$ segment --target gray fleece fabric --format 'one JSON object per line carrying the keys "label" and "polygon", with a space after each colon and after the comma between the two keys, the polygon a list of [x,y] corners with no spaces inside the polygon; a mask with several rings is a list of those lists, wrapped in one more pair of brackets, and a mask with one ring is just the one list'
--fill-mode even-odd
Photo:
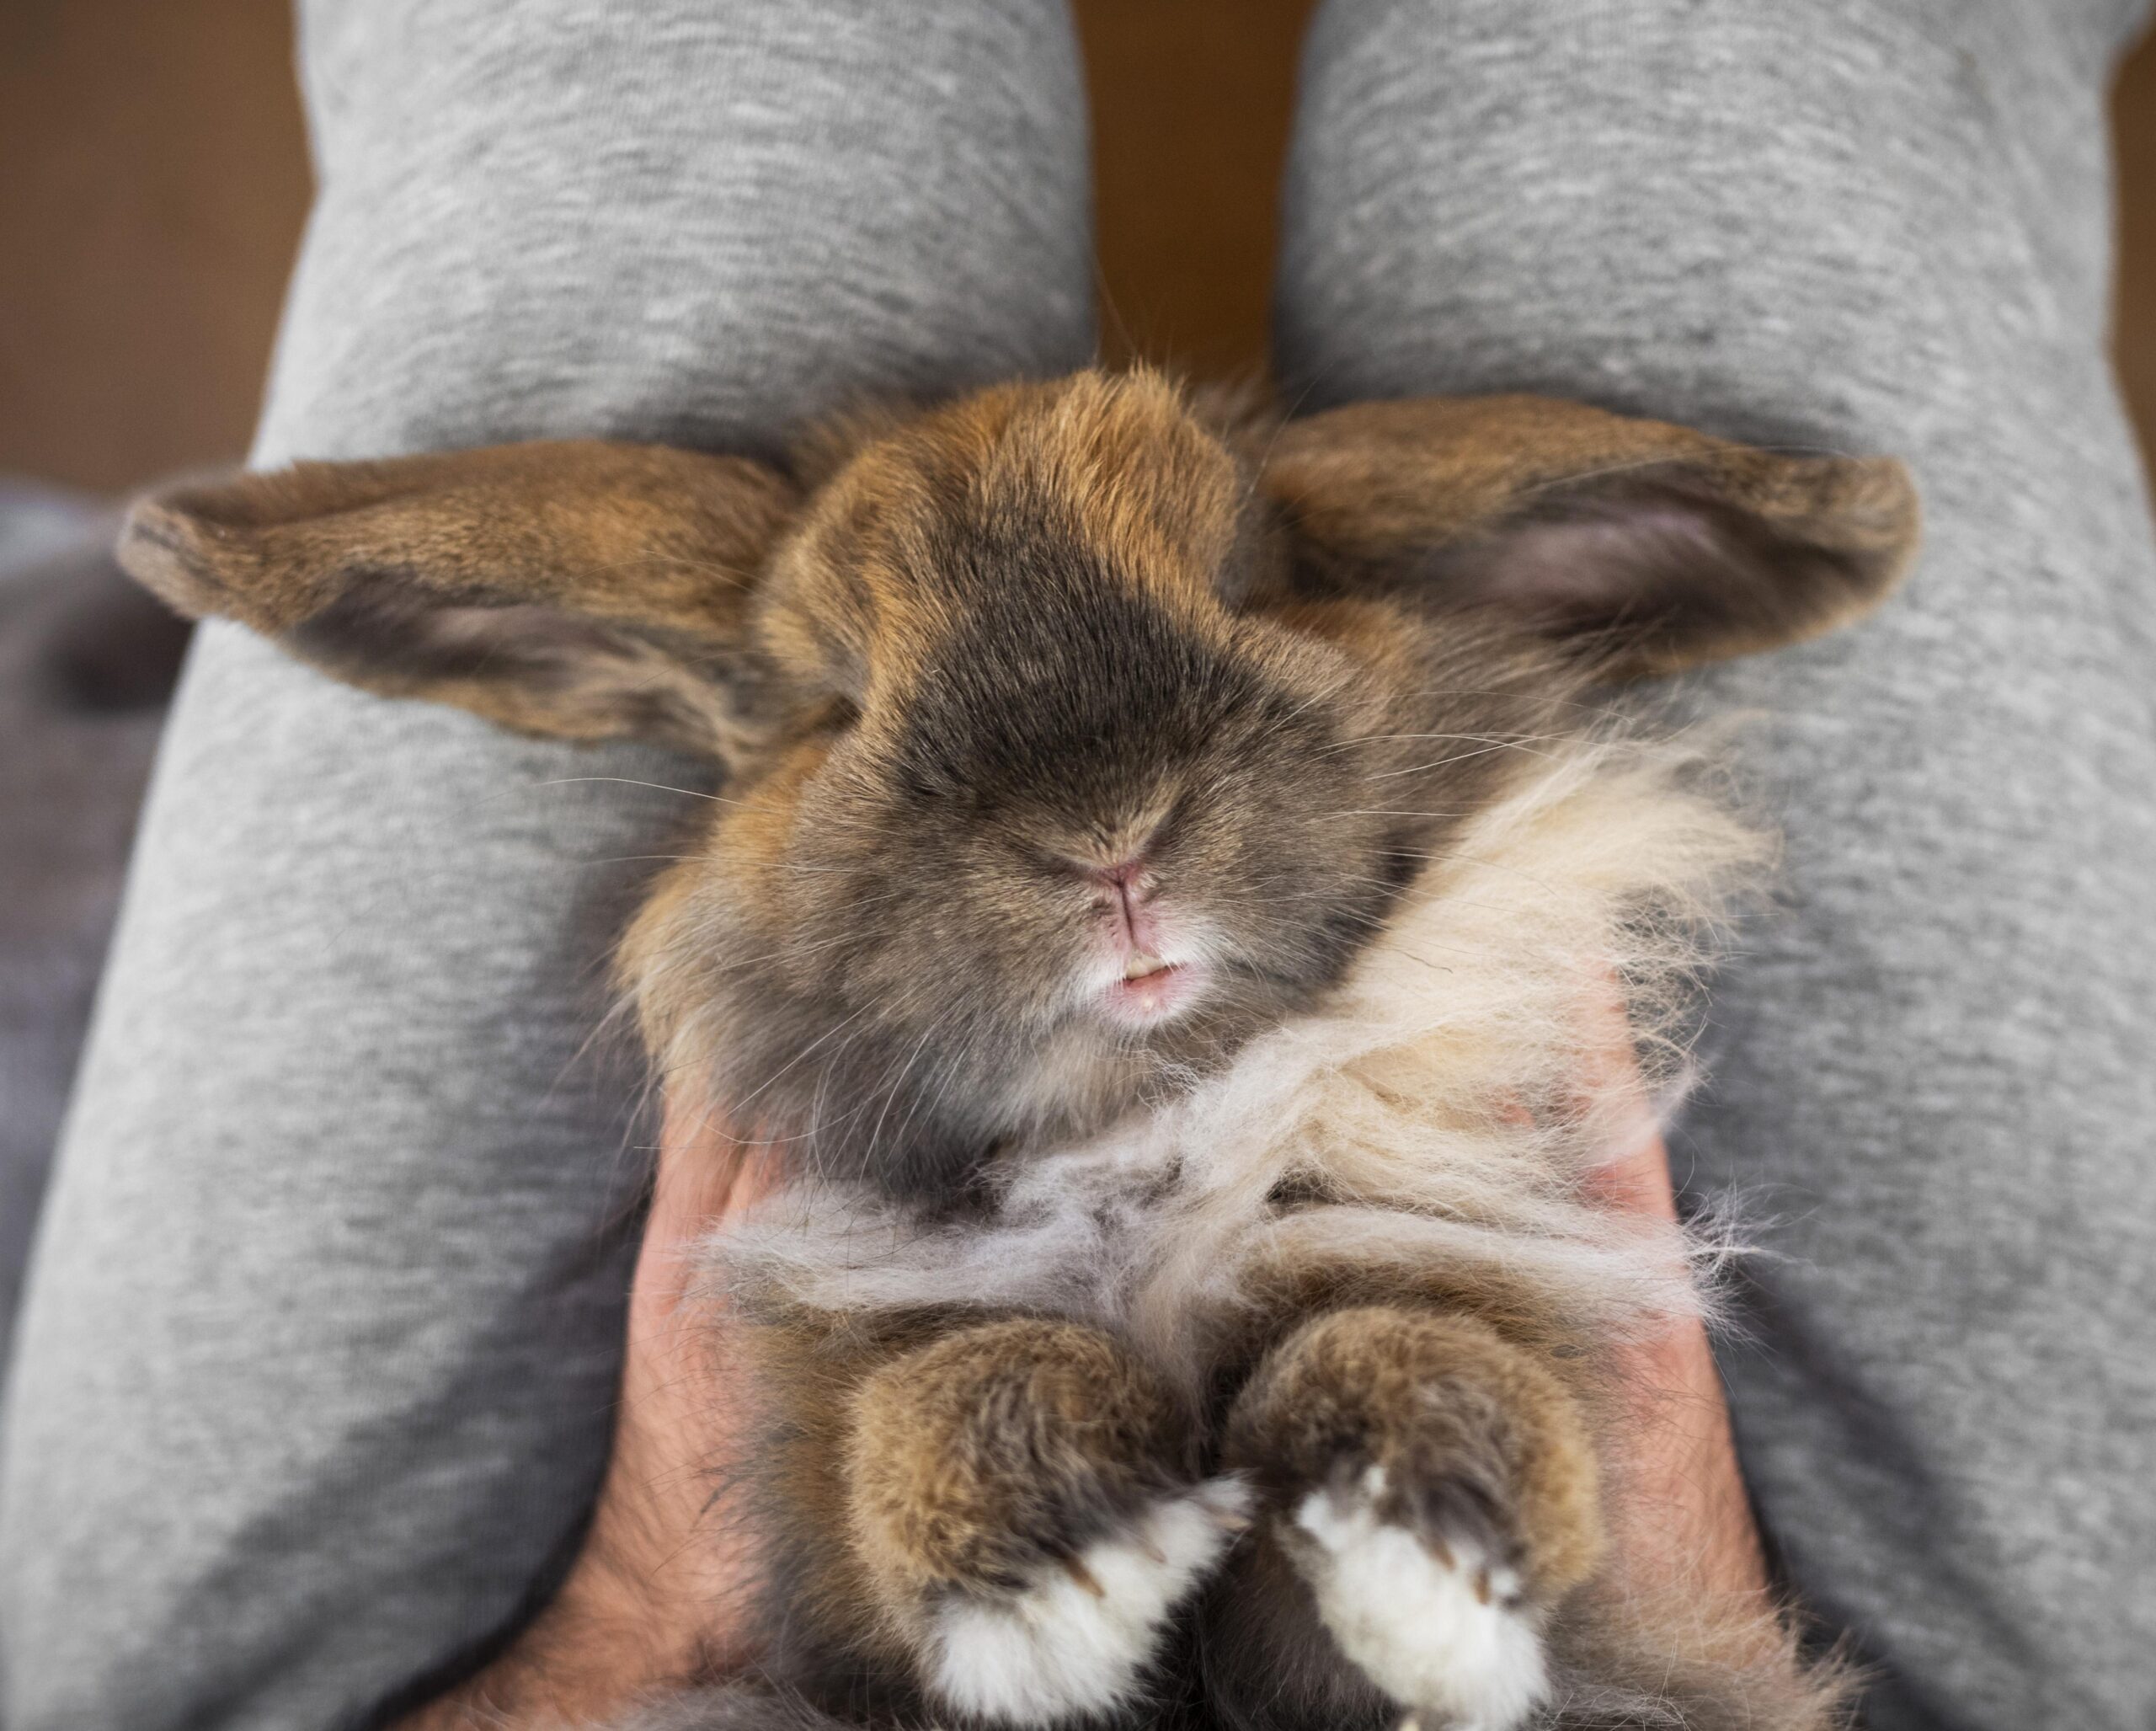
{"label": "gray fleece fabric", "polygon": [[[1544,389],[1789,446],[1897,450],[1913,461],[1929,510],[1929,551],[1903,596],[1858,632],[1699,681],[1701,708],[1759,711],[1752,756],[1791,834],[1785,895],[1723,977],[1705,1052],[1714,1078],[1676,1146],[1694,1193],[1740,1192],[1772,1251],[1747,1276],[1750,1338],[1726,1355],[1748,1472],[1791,1577],[1881,1669],[1875,1727],[2147,1731],[2156,1713],[2156,560],[2141,481],[2103,358],[2108,200],[2100,90],[2136,6],[2097,0],[1329,0],[1314,26],[1289,179],[1278,304],[1279,370],[1303,406],[1428,390]],[[609,936],[680,816],[686,767],[647,753],[558,750],[337,689],[235,633],[205,633],[164,754],[24,1316],[0,1488],[0,1602],[12,1731],[336,1726],[502,1627],[571,1538],[604,1451],[636,1172],[631,1077],[587,1050]],[[294,290],[256,457],[357,456],[551,433],[615,433],[757,449],[799,417],[866,389],[946,387],[1075,364],[1091,346],[1083,123],[1070,26],[1055,4],[312,0],[303,56],[323,189]]]}
{"label": "gray fleece fabric", "polygon": [[1672,1148],[1694,1192],[1736,1192],[1769,1253],[1748,1268],[1748,1341],[1724,1354],[1744,1461],[1763,1517],[1804,1596],[1890,1674],[1873,1697],[1876,1726],[2146,1730],[2156,1723],[2156,563],[2142,478],[2104,351],[2110,259],[2104,73],[2133,8],[2078,0],[1333,0],[1315,27],[1289,184],[1278,317],[1283,377],[1314,407],[1368,395],[1522,389],[1566,393],[1783,446],[1897,451],[1912,461],[1927,505],[1928,551],[1904,593],[1860,629],[1701,681],[1701,707],[1761,714],[1749,751],[1790,836],[1782,915],[1755,923],[1718,986],[1705,1057],[1709,1084]]}
{"label": "gray fleece fabric", "polygon": [[[580,1525],[607,1447],[640,1161],[627,1034],[592,1039],[607,1007],[604,960],[638,887],[678,840],[697,767],[653,754],[515,740],[456,714],[341,690],[233,628],[204,632],[167,735],[22,1317],[0,1482],[0,1609],[8,1731],[295,1731],[339,1725],[505,1622]],[[253,457],[261,465],[584,433],[750,449],[860,393],[926,392],[1081,366],[1094,346],[1086,128],[1075,35],[1058,0],[787,0],[720,6],[696,0],[319,0],[302,10],[302,64],[319,184]]]}

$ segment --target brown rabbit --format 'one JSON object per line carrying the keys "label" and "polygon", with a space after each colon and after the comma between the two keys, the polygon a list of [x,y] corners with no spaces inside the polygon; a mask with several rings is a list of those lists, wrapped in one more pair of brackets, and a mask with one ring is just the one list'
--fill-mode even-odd
{"label": "brown rabbit", "polygon": [[801,1177],[755,1223],[714,1243],[714,1269],[751,1317],[772,1436],[756,1486],[770,1563],[768,1684],[703,1691],[664,1710],[680,1725],[1207,1719],[1253,1726],[1612,1724],[1826,1726],[1843,1691],[1796,1660],[1786,1631],[1662,1616],[1606,1587],[1600,1481],[1607,1349],[1628,1328],[1694,1301],[1679,1244],[1586,1206],[1578,1181],[1636,1122],[1638,1089],[1608,1073],[1589,1006],[1620,990],[1652,1047],[1726,886],[1761,850],[1689,783],[1689,754],[1609,730],[1587,702],[1595,685],[1794,641],[1859,615],[1892,586],[1914,543],[1914,494],[1892,461],[1779,456],[1572,404],[1523,397],[1374,403],[1289,421],[1147,374],[1086,373],[818,429],[784,469],[741,458],[604,443],[537,444],[254,475],[141,504],[122,543],[129,568],[186,613],[231,615],[350,682],[573,739],[638,735],[718,760],[729,782],[702,847],[662,877],[621,959],[654,1062],[783,1142]]}

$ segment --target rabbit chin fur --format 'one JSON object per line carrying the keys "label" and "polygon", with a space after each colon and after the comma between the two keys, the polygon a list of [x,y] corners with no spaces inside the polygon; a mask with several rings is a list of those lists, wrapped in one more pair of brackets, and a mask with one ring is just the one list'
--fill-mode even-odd
{"label": "rabbit chin fur", "polygon": [[[1611,1211],[1588,1194],[1591,1175],[1656,1130],[1655,1099],[1680,1077],[1680,1018],[1713,932],[1770,858],[1771,843],[1702,786],[1711,758],[1688,743],[1617,736],[1557,742],[1522,763],[1514,784],[1424,876],[1330,1002],[1249,1044],[1227,1068],[1106,1134],[1007,1162],[988,1217],[933,1222],[869,1193],[827,1183],[795,1184],[705,1242],[709,1280],[750,1314],[876,1312],[970,1304],[1071,1316],[1113,1328],[1196,1390],[1219,1327],[1259,1287],[1303,1269],[1447,1268],[1470,1284],[1484,1274],[1581,1333],[1609,1338],[1700,1307],[1694,1265],[1716,1247],[1661,1223]],[[1620,998],[1642,1062],[1612,1061],[1625,1036]]]}

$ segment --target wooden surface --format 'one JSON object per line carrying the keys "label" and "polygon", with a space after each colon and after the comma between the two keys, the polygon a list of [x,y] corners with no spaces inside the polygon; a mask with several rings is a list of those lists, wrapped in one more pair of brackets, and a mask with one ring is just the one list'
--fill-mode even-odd
{"label": "wooden surface", "polygon": [[[249,434],[284,279],[296,243],[307,190],[303,135],[291,77],[287,0],[0,0],[0,467],[97,489],[119,489],[188,464],[237,455]],[[1076,0],[1095,99],[1103,337],[1112,355],[1147,355],[1210,374],[1261,365],[1277,179],[1292,93],[1294,46],[1312,0]],[[2129,61],[2117,93],[2122,245],[2116,352],[2147,443],[2156,443],[2156,42]]]}
{"label": "wooden surface", "polygon": [[2128,406],[2139,429],[2144,457],[2156,472],[2156,32],[2152,32],[2121,67],[2112,102],[2113,128],[2118,158],[2119,261],[2115,290],[2114,351]]}
{"label": "wooden surface", "polygon": [[1297,46],[1314,0],[1075,0],[1095,117],[1097,227],[1103,349],[1114,360],[1144,355],[1209,377],[1262,366],[1276,218],[1274,194],[1287,143]]}
{"label": "wooden surface", "polygon": [[100,489],[123,487],[189,463],[239,453],[250,434],[280,301],[306,208],[310,184],[291,63],[286,0],[0,0],[0,468]]}

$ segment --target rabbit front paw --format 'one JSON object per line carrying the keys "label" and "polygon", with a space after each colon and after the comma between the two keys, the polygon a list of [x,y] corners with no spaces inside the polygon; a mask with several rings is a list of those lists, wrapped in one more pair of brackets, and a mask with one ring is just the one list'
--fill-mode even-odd
{"label": "rabbit front paw", "polygon": [[1170,1615],[1212,1571],[1246,1520],[1247,1488],[1232,1478],[1219,1478],[1181,1493],[1159,1497],[1130,1514],[1075,1554],[1038,1564],[1017,1589],[953,1593],[935,1615],[929,1680],[935,1693],[951,1705],[986,1720],[1009,1724],[1047,1724],[1125,1703],[1139,1686]]}
{"label": "rabbit front paw", "polygon": [[1248,1492],[1232,1477],[1199,1482],[1188,1469],[1192,1428],[1155,1377],[1104,1333],[1073,1323],[1017,1319],[974,1325],[893,1361],[862,1386],[847,1457],[853,1533],[883,1619],[899,1632],[919,1687],[941,1705],[992,1724],[1042,1726],[1103,1714],[1140,1697],[1177,1608],[1212,1571],[1247,1521]]}
{"label": "rabbit front paw", "polygon": [[1593,1454],[1573,1399],[1543,1365],[1478,1322],[1413,1309],[1374,1306],[1333,1312],[1305,1324],[1271,1354],[1239,1399],[1229,1428],[1228,1462],[1250,1474],[1263,1497],[1267,1541],[1302,1583],[1333,1653],[1398,1710],[1447,1731],[1513,1731],[1550,1692],[1541,1629],[1557,1600],[1590,1573],[1602,1547]]}
{"label": "rabbit front paw", "polygon": [[1518,1547],[1480,1519],[1456,1526],[1444,1519],[1417,1519],[1401,1507],[1385,1468],[1372,1464],[1307,1494],[1294,1513],[1289,1548],[1311,1589],[1321,1617],[1342,1654],[1394,1702],[1430,1713],[1454,1731],[1506,1731],[1520,1723],[1547,1693],[1548,1680],[1540,1630],[1540,1607],[1529,1601],[1515,1560]]}

